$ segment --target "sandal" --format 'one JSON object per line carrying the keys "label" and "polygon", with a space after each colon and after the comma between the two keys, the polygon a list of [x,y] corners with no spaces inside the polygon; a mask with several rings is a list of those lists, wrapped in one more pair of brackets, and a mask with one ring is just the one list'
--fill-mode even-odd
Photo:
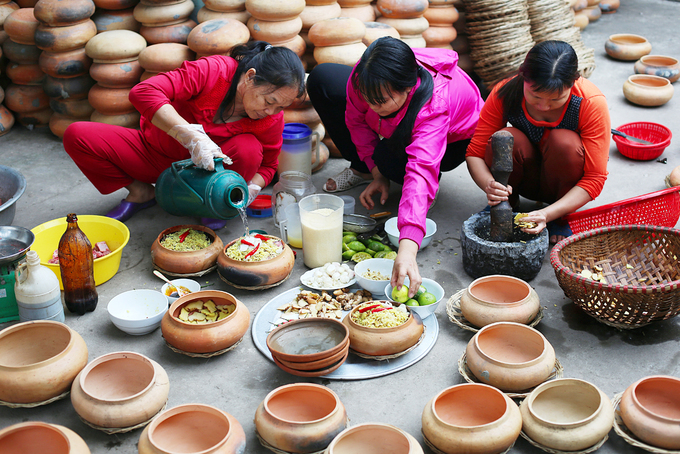
{"label": "sandal", "polygon": [[[574,234],[573,233],[568,223],[561,224],[556,221],[552,221],[547,224],[548,231],[549,233],[549,237],[558,236],[562,236],[566,238]],[[551,244],[555,244],[558,242],[551,242]]]}
{"label": "sandal", "polygon": [[330,193],[341,192],[346,191],[353,188],[363,184],[367,184],[371,181],[365,179],[358,175],[354,174],[350,168],[347,168],[335,176],[328,179],[335,181],[336,188],[333,190],[328,189],[324,182],[323,190]]}

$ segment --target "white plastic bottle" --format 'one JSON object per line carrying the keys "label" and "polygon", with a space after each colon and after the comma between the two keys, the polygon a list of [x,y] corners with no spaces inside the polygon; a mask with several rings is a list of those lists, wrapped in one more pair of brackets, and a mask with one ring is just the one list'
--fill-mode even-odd
{"label": "white plastic bottle", "polygon": [[35,320],[49,320],[61,322],[65,321],[64,311],[61,299],[59,280],[52,270],[40,264],[40,259],[36,251],[27,251],[26,262],[21,263],[15,270],[15,294],[21,322]]}

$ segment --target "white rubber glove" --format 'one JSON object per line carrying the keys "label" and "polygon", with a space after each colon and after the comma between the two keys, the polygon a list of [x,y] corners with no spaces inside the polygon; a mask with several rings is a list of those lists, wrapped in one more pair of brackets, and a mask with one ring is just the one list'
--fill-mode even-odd
{"label": "white rubber glove", "polygon": [[186,125],[174,125],[167,133],[175,139],[190,152],[192,162],[198,167],[211,171],[214,171],[214,158],[222,157],[225,164],[232,164],[231,159],[222,153],[221,148],[211,140],[204,130],[202,125],[198,124],[190,124]]}
{"label": "white rubber glove", "polygon": [[249,182],[248,187],[248,201],[246,206],[249,206],[255,199],[259,194],[262,189],[263,188],[253,182]]}

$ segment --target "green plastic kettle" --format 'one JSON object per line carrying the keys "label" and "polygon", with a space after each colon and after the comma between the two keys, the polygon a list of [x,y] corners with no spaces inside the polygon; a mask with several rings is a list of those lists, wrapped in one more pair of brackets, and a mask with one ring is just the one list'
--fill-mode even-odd
{"label": "green plastic kettle", "polygon": [[230,219],[236,217],[239,209],[245,209],[248,197],[248,187],[244,179],[236,172],[224,168],[222,164],[222,158],[215,158],[215,171],[209,171],[196,167],[190,159],[176,162],[162,172],[156,182],[155,189],[156,202],[168,213],[179,216],[194,216],[218,219]]}

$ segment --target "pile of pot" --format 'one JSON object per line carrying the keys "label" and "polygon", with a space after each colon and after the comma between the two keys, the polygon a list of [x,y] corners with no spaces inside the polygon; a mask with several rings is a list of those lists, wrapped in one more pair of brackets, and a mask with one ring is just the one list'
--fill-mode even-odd
{"label": "pile of pot", "polygon": [[459,19],[459,13],[455,6],[447,0],[430,0],[428,9],[425,12],[423,17],[428,20],[429,26],[423,33],[423,37],[426,43],[426,47],[437,48],[452,49],[451,43],[457,38],[457,32],[453,25]]}
{"label": "pile of pot", "polygon": [[40,57],[40,66],[47,75],[43,86],[46,93],[50,98],[50,105],[55,113],[49,120],[50,130],[61,139],[68,125],[77,121],[87,121],[93,111],[87,100],[89,90],[95,84],[88,72],[91,65],[91,59],[86,55],[85,45],[97,32],[96,25],[90,18],[95,11],[95,5],[92,0],[75,0],[67,3],[57,0],[39,0],[35,7],[34,14],[40,23],[35,36],[36,44],[43,52]]}
{"label": "pile of pot", "polygon": [[192,51],[196,53],[196,58],[211,55],[228,55],[231,48],[239,44],[247,42],[250,38],[250,33],[247,26],[238,20],[225,18],[206,20],[194,28],[190,33],[187,40],[187,44]]}
{"label": "pile of pot", "polygon": [[207,0],[197,14],[197,19],[199,24],[212,19],[229,19],[238,21],[246,24],[251,16],[245,7],[245,0]]}
{"label": "pile of pot", "polygon": [[245,4],[247,11],[252,15],[247,24],[252,40],[267,41],[274,46],[288,48],[302,58],[306,48],[305,41],[299,34],[302,29],[302,20],[299,15],[305,8],[305,0],[291,0],[279,3],[265,0],[246,0]]}
{"label": "pile of pot", "polygon": [[140,31],[141,24],[135,19],[133,14],[134,8],[139,2],[139,0],[94,0],[96,7],[95,14],[90,18],[95,22],[98,33],[114,30],[130,30],[136,32]]}
{"label": "pile of pot", "polygon": [[429,4],[428,0],[413,0],[408,2],[404,2],[400,0],[378,0],[376,5],[381,14],[377,21],[390,25],[398,31],[402,40],[413,48],[423,48],[427,46],[423,33],[429,28],[429,22],[424,16]]}
{"label": "pile of pot", "polygon": [[329,19],[340,17],[342,12],[340,4],[335,0],[311,0],[306,2],[306,5],[300,15],[302,22],[302,28],[300,35],[306,43],[306,50],[302,57],[303,64],[306,70],[310,71],[317,63],[314,57],[314,43],[309,40],[308,34],[311,27],[318,22]]}
{"label": "pile of pot", "polygon": [[[15,121],[14,116],[4,105],[3,102],[5,98],[5,92],[0,86],[0,137],[10,131],[13,126]],[[6,19],[11,13],[20,8],[17,4],[11,1],[0,5],[0,58],[3,54],[3,44],[9,40],[7,33],[3,30],[3,26]]]}
{"label": "pile of pot", "polygon": [[142,0],[133,10],[134,17],[141,25],[139,32],[149,44],[155,44],[172,42],[186,44],[190,33],[197,23],[189,18],[194,8],[193,0],[182,0],[178,2],[177,0]]}
{"label": "pile of pot", "polygon": [[362,41],[366,32],[366,26],[360,20],[353,18],[338,17],[338,18],[322,20],[316,23],[309,29],[308,36],[309,40],[314,44],[314,58],[317,63],[335,63],[350,66],[354,66],[362,56],[367,47]]}
{"label": "pile of pot", "polygon": [[97,82],[89,92],[88,99],[94,110],[90,117],[91,121],[133,128],[139,128],[140,114],[135,109],[129,99],[130,90],[138,83],[144,70],[139,63],[138,59],[140,52],[146,48],[146,41],[140,34],[127,30],[114,30],[100,33],[88,42],[86,49],[87,55],[94,60],[90,70],[90,75]]}
{"label": "pile of pot", "polygon": [[363,22],[373,22],[376,18],[376,11],[371,3],[371,0],[337,0],[341,8],[341,17],[346,17],[355,18]]}

